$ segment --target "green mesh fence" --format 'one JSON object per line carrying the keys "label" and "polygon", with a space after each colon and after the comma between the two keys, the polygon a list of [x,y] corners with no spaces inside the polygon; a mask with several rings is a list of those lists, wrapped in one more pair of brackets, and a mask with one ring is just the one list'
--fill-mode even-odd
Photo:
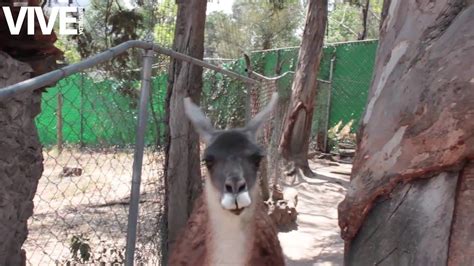
{"label": "green mesh fence", "polygon": [[[326,111],[328,100],[325,98],[330,97],[330,110],[328,127],[331,128],[340,122],[344,125],[353,120],[352,131],[356,131],[358,127],[358,123],[364,110],[371,81],[375,59],[377,45],[377,41],[363,41],[361,42],[343,43],[330,45],[326,46],[323,51],[323,55],[320,68],[319,79],[329,81],[330,77],[330,71],[331,59],[334,59],[332,78],[332,84],[329,88],[326,85],[320,86],[321,94],[319,94],[315,110],[315,119],[313,128],[313,132],[318,128],[321,121],[321,116],[326,116]],[[298,52],[298,48],[287,48],[282,49],[259,52],[252,54],[259,71],[267,76],[276,76],[287,71],[294,71],[297,63]],[[291,85],[290,83],[287,88],[285,89],[290,89]]]}
{"label": "green mesh fence", "polygon": [[312,133],[313,137],[316,137],[316,140],[319,142],[318,147],[323,147],[325,146],[324,142],[327,135],[327,128],[329,128],[329,123],[328,118],[330,118],[330,112],[329,108],[330,104],[329,99],[330,101],[331,83],[319,82],[318,85],[318,90],[316,98],[315,108],[313,116]]}
{"label": "green mesh fence", "polygon": [[371,83],[377,46],[377,41],[364,42],[334,45],[335,57],[335,61],[332,84],[332,91],[329,127],[336,125],[340,120],[344,124],[348,124],[351,120],[355,120],[351,129],[355,130],[358,128],[360,119],[365,108],[369,89]]}
{"label": "green mesh fence", "polygon": [[[62,122],[63,142],[69,144],[77,144],[89,146],[126,146],[134,143],[139,85],[139,81],[133,81],[127,85],[132,88],[123,93],[123,84],[110,80],[97,80],[91,75],[82,74],[66,78],[43,94],[42,106],[43,110],[37,121],[40,138],[43,144],[50,145],[57,143],[58,107],[58,93],[62,95],[63,100],[62,111]],[[334,59],[332,78],[332,84],[321,83],[315,110],[313,134],[322,128],[330,128],[339,123],[346,124],[353,120],[352,130],[356,131],[365,106],[372,75],[377,45],[377,41],[363,41],[365,42],[344,43],[325,46],[318,79],[329,81],[331,60]],[[202,104],[216,126],[222,128],[239,126],[243,123],[245,116],[247,88],[241,82],[210,71],[205,71]],[[294,71],[297,63],[298,47],[255,52],[251,56],[254,71],[269,77],[277,76],[288,71]],[[164,102],[167,84],[167,75],[163,73],[153,79],[152,95],[146,144],[150,145],[160,141],[163,134]],[[245,75],[245,60],[239,59],[222,65],[226,68]],[[278,82],[279,93],[290,93],[292,74]],[[261,93],[266,94],[263,87]],[[329,114],[327,114],[330,101]]]}
{"label": "green mesh fence", "polygon": [[[139,81],[128,84],[138,93],[130,95],[120,92],[120,83],[108,80],[97,81],[85,74],[77,74],[61,80],[55,87],[50,88],[43,94],[42,105],[42,111],[37,120],[38,129],[41,142],[45,145],[57,144],[57,133],[58,119],[62,119],[63,142],[69,144],[79,144],[87,146],[119,146],[124,147],[135,142],[135,131],[137,116],[137,103],[139,87]],[[164,111],[164,99],[166,94],[167,76],[163,75],[153,78],[153,92],[148,119],[149,119],[146,136],[147,144],[158,140],[157,134],[163,135],[162,122]],[[58,94],[62,95],[62,117],[58,118]]]}
{"label": "green mesh fence", "polygon": [[[246,85],[242,82],[213,71],[205,70],[203,76],[203,96],[201,101],[201,105],[208,116],[216,128],[226,129],[224,128],[240,127],[244,125],[247,105],[246,102],[247,89]],[[246,76],[245,67],[241,59],[221,65],[225,68]]]}

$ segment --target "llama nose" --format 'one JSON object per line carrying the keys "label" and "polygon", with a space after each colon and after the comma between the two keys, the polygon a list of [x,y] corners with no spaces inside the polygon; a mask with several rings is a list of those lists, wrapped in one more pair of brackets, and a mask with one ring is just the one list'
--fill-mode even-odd
{"label": "llama nose", "polygon": [[242,178],[234,177],[230,177],[226,179],[225,184],[225,192],[230,193],[236,195],[245,191],[247,187],[245,180]]}

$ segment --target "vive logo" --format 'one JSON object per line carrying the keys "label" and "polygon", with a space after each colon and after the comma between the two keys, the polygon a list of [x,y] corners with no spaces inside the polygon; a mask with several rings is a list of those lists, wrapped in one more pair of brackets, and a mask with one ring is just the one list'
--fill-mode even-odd
{"label": "vive logo", "polygon": [[[83,9],[76,7],[52,7],[50,17],[47,23],[42,7],[26,7],[22,6],[15,23],[10,7],[2,7],[11,36],[12,35],[19,35],[26,17],[27,20],[27,35],[35,35],[35,15],[41,31],[43,35],[51,35],[54,26],[59,14],[59,34],[64,35],[75,35],[82,34],[83,30]],[[76,24],[77,26],[68,28],[68,24]],[[78,14],[75,16],[71,15],[73,14]]]}

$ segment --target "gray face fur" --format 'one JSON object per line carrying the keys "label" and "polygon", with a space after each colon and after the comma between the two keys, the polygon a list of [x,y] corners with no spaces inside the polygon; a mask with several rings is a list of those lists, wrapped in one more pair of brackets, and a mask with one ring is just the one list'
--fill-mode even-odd
{"label": "gray face fur", "polygon": [[238,215],[245,208],[251,205],[252,201],[250,192],[255,186],[257,182],[257,173],[260,161],[264,157],[264,152],[256,143],[257,134],[259,129],[268,118],[277,102],[278,97],[277,93],[274,93],[268,105],[259,113],[243,128],[227,130],[215,130],[210,121],[202,112],[199,107],[192,103],[188,97],[184,101],[185,112],[202,138],[206,143],[206,147],[203,158],[210,175],[210,182],[220,196],[220,203],[223,208],[232,212]]}

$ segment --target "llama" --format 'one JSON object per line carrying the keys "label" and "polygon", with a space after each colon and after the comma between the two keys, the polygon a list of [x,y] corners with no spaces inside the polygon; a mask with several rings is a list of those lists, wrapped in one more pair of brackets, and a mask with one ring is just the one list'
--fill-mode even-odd
{"label": "llama", "polygon": [[259,164],[264,155],[263,151],[256,143],[257,131],[270,115],[277,101],[278,95],[274,93],[269,104],[259,113],[243,128],[227,130],[215,130],[212,126],[210,121],[202,112],[199,107],[195,105],[187,97],[184,101],[185,112],[206,145],[203,157],[209,176],[205,181],[205,187],[202,194],[198,199],[184,231],[172,248],[169,265],[258,265],[270,265],[275,266],[284,265],[284,260],[276,229],[273,223],[268,216],[260,195],[257,177]]}

